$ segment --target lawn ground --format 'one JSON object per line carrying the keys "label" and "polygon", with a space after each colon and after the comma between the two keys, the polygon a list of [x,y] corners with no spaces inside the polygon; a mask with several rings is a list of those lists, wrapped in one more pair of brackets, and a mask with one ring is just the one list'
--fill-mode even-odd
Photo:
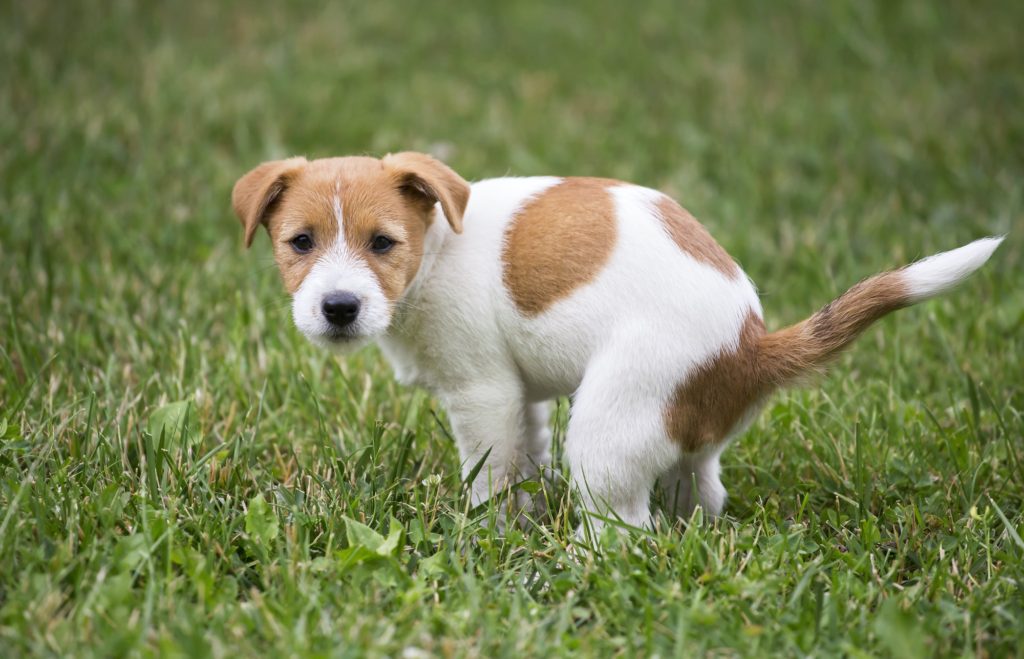
{"label": "lawn ground", "polygon": [[[575,9],[538,2],[356,3],[220,2],[3,3],[0,21],[0,656],[417,656],[678,655],[1024,656],[1024,278],[1024,52],[1019,46],[1024,4],[1017,2],[757,2],[629,3],[595,0]],[[311,347],[294,330],[264,235],[247,254],[228,200],[234,179],[261,160],[290,155],[380,154],[401,149],[431,150],[471,180],[510,173],[599,175],[635,181],[670,192],[702,220],[760,286],[770,328],[797,321],[864,276],[989,234],[1010,233],[991,263],[957,292],[890,317],[868,332],[817,387],[780,394],[723,459],[730,497],[724,519],[609,539],[601,550],[574,561],[566,552],[577,517],[563,485],[551,491],[554,520],[498,538],[466,501],[444,411],[425,393],[396,386],[373,348],[341,361]],[[563,400],[554,416],[560,446],[568,408]]]}

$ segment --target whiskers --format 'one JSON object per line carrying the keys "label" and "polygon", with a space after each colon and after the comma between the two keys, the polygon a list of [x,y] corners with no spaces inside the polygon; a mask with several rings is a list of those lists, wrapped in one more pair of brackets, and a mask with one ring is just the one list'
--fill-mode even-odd
{"label": "whiskers", "polygon": [[426,311],[425,307],[416,304],[406,299],[401,299],[395,306],[395,317],[404,316],[407,310],[415,311],[422,313]]}

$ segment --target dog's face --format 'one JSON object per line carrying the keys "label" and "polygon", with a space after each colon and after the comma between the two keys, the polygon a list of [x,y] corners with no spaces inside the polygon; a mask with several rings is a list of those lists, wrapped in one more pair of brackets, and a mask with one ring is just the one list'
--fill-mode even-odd
{"label": "dog's face", "polygon": [[470,186],[448,167],[427,155],[409,152],[390,155],[380,159],[364,157],[334,158],[308,161],[301,157],[263,163],[240,179],[233,189],[232,204],[244,227],[246,246],[250,245],[259,225],[267,227],[283,283],[293,299],[292,310],[295,324],[312,342],[327,346],[347,346],[384,333],[390,326],[394,310],[421,267],[425,232],[435,219],[435,204],[439,204],[452,229],[459,234]]}

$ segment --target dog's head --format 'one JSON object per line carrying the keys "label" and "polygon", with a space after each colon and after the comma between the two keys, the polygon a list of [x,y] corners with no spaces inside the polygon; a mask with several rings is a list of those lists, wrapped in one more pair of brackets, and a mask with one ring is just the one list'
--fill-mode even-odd
{"label": "dog's head", "polygon": [[435,207],[438,203],[452,230],[459,234],[470,191],[468,184],[447,166],[427,155],[405,151],[379,159],[366,157],[329,158],[310,161],[300,157],[263,163],[242,177],[235,185],[232,196],[233,207],[244,228],[246,247],[250,246],[259,225],[267,227],[283,283],[293,299],[292,308],[295,325],[314,343],[332,346],[345,345],[386,332],[396,307],[421,266],[426,231],[435,219]]}

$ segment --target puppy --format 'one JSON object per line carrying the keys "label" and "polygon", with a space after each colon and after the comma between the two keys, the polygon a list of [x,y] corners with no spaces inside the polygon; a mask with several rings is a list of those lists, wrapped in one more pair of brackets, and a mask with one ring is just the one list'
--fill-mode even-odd
{"label": "puppy", "polygon": [[474,504],[518,480],[534,477],[549,460],[548,400],[570,394],[573,400],[565,448],[573,479],[588,510],[638,526],[649,525],[651,489],[660,482],[669,513],[687,518],[698,503],[712,517],[721,513],[726,495],[719,478],[719,457],[731,439],[746,429],[773,391],[821,368],[872,323],[892,311],[929,298],[952,287],[982,265],[1003,239],[987,238],[862,281],[803,322],[768,334],[756,290],[744,272],[687,211],[661,192],[611,179],[550,177],[498,178],[470,184],[431,156],[406,151],[381,158],[351,157],[311,160],[299,157],[263,163],[237,181],[231,198],[249,246],[260,224],[267,227],[297,328],[314,343],[335,349],[376,339],[400,381],[429,388],[448,410],[465,473],[482,464],[471,490]]}

